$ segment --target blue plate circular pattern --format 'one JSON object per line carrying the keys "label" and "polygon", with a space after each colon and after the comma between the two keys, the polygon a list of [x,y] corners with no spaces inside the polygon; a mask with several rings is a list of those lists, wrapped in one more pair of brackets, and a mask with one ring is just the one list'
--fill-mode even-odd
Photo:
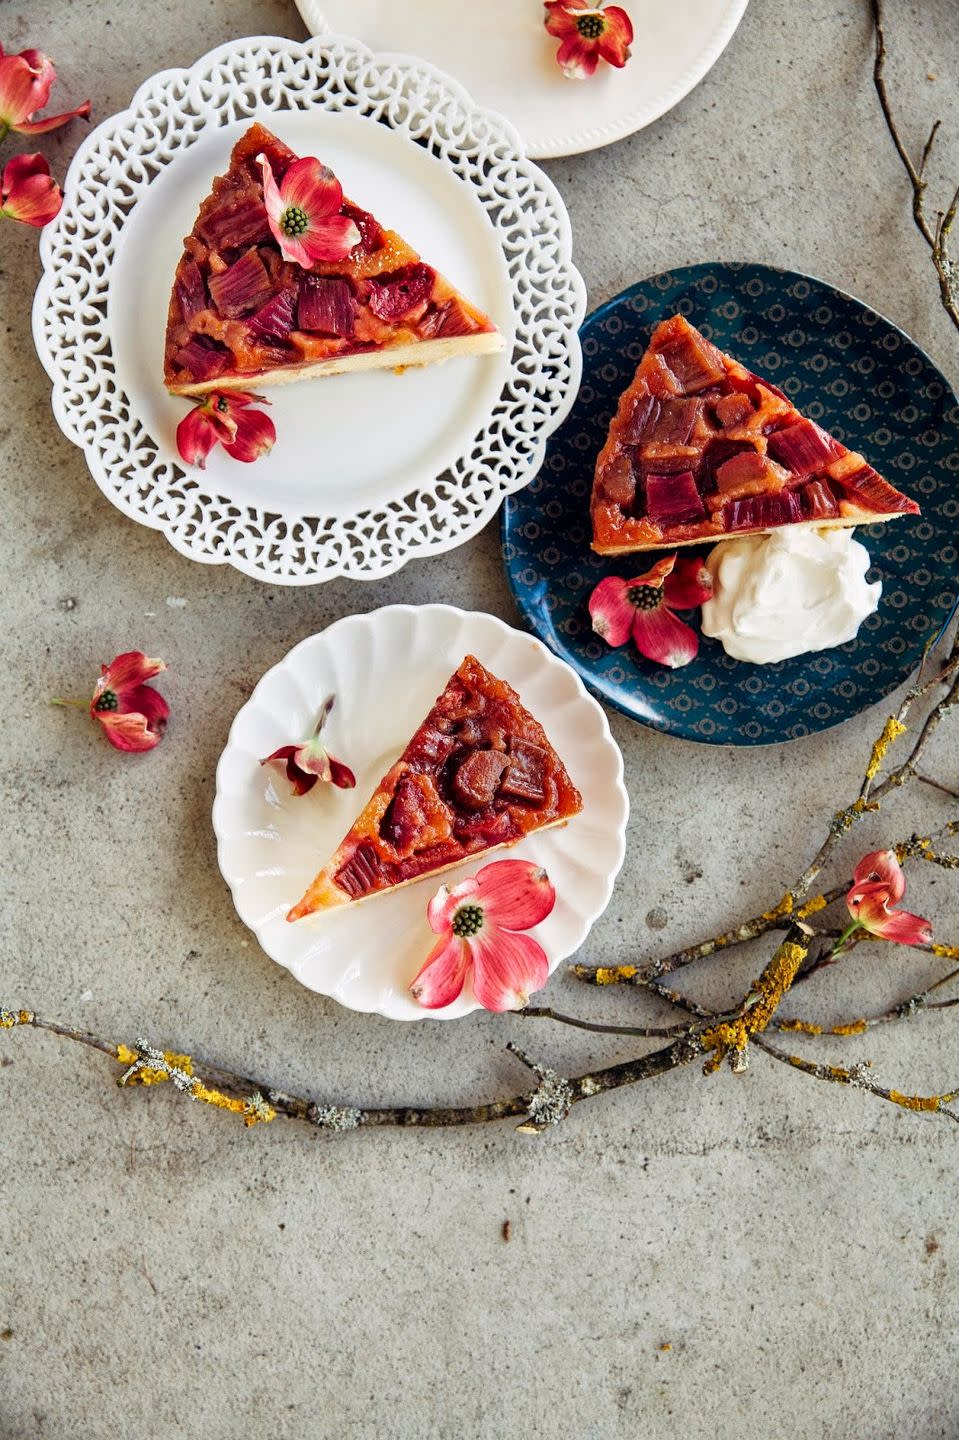
{"label": "blue plate circular pattern", "polygon": [[[534,632],[576,669],[598,698],[657,730],[710,744],[758,745],[796,739],[829,728],[861,712],[896,688],[919,663],[924,647],[945,627],[957,603],[957,538],[959,534],[959,402],[941,373],[909,337],[866,305],[814,278],[761,265],[715,262],[678,269],[637,283],[588,317],[581,330],[585,376],[573,411],[551,440],[541,472],[526,489],[506,499],[502,519],[502,543],[508,578],[521,611]],[[631,644],[613,651],[592,632],[586,603],[595,584],[607,574],[629,575],[647,568],[648,557],[602,557],[591,552],[589,505],[594,463],[621,393],[631,380],[656,323],[679,312],[724,350],[779,386],[802,411],[866,457],[895,485],[917,500],[923,515],[862,528],[858,533],[874,561],[868,578],[884,581],[880,605],[851,643],[764,667],[732,660],[717,642],[701,636],[699,656],[689,665],[673,671],[642,659]]]}

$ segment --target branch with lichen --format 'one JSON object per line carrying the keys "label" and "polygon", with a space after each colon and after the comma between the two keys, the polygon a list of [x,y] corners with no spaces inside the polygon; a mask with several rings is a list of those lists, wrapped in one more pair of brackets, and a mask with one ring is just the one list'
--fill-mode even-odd
{"label": "branch with lichen", "polygon": [[950,253],[950,238],[959,205],[959,184],[946,208],[937,210],[934,220],[927,210],[928,166],[942,122],[937,118],[932,125],[918,161],[914,161],[899,131],[885,77],[887,54],[883,0],[870,0],[875,31],[874,84],[887,127],[912,188],[912,212],[915,223],[930,252],[939,285],[941,304],[953,322],[959,329],[959,268]]}

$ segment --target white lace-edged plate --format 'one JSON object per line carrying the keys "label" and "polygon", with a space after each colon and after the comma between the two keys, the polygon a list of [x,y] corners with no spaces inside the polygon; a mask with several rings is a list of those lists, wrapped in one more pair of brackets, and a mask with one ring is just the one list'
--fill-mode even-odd
{"label": "white lace-edged plate", "polygon": [[[162,71],[139,88],[129,109],[99,125],[81,144],[66,178],[62,211],[41,235],[42,272],[32,320],[37,350],[53,384],[52,410],[66,436],[84,450],[95,483],[122,512],[164,533],[178,551],[203,563],[225,563],[270,584],[306,585],[340,576],[373,580],[393,573],[411,558],[444,552],[468,540],[492,517],[504,496],[525,486],[540,466],[546,439],[566,415],[580,383],[581,359],[577,330],[585,309],[585,287],[572,263],[569,218],[554,185],[525,155],[515,130],[499,116],[476,107],[458,84],[424,62],[402,56],[373,54],[356,42],[330,36],[304,43],[254,36],[223,45],[186,70]],[[270,456],[246,466],[214,450],[204,470],[185,468],[175,450],[175,428],[189,402],[166,395],[161,378],[165,318],[174,267],[212,177],[224,170],[231,145],[258,118],[301,153],[319,153],[339,174],[349,197],[401,233],[494,319],[508,340],[502,355],[458,359],[398,376],[390,371],[345,375],[268,390],[279,439]]]}

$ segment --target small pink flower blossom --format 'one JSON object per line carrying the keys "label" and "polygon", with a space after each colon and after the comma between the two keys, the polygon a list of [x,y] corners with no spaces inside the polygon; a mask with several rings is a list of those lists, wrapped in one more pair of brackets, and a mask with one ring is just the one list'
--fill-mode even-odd
{"label": "small pink flower blossom", "polygon": [[73,110],[38,120],[30,118],[47,104],[56,73],[53,63],[43,52],[29,48],[18,54],[5,54],[0,45],[0,139],[11,130],[25,134],[43,133],[60,127],[76,117],[89,117],[91,107],[89,99]]}
{"label": "small pink flower blossom", "polygon": [[451,889],[443,884],[429,904],[427,914],[432,931],[441,937],[409,988],[424,1009],[437,1009],[449,1005],[460,995],[471,973],[474,996],[485,1009],[498,1012],[524,1007],[530,994],[544,986],[549,974],[549,961],[540,943],[523,933],[547,918],[555,903],[555,890],[544,870],[530,862],[509,858],[489,864]]}
{"label": "small pink flower blossom", "polygon": [[90,715],[100,723],[108,740],[115,748],[127,752],[141,752],[155,748],[164,733],[169,713],[169,705],[161,694],[146,682],[167,668],[161,659],[150,658],[138,651],[120,653],[108,666],[102,666],[91,701],[54,699],[51,704],[89,708]]}
{"label": "small pink flower blossom", "polygon": [[863,929],[883,939],[909,945],[930,943],[933,931],[930,922],[920,916],[894,908],[905,894],[905,878],[895,853],[891,849],[869,853],[863,857],[855,869],[853,884],[846,897],[847,908],[854,923],[846,933],[850,934],[855,929]]}
{"label": "small pink flower blossom", "polygon": [[261,154],[256,157],[261,168],[265,203],[271,231],[285,259],[308,270],[318,261],[339,261],[345,259],[361,238],[361,233],[354,220],[340,213],[343,202],[343,191],[337,178],[315,158],[305,157],[291,162],[278,187],[267,155]]}
{"label": "small pink flower blossom", "polygon": [[261,411],[247,408],[254,402],[268,404],[264,397],[251,392],[222,392],[212,391],[179,422],[176,433],[177,451],[186,463],[205,468],[206,457],[218,442],[233,459],[248,463],[268,454],[276,440],[276,431],[272,419]]}
{"label": "small pink flower blossom", "polygon": [[40,228],[54,218],[61,208],[62,192],[52,177],[45,157],[38,153],[17,155],[9,160],[3,170],[0,182],[0,215]]}
{"label": "small pink flower blossom", "polygon": [[331,694],[324,702],[314,732],[304,743],[283,745],[259,762],[262,766],[275,762],[285,762],[286,774],[295,795],[301,796],[309,792],[319,780],[344,789],[355,788],[356,780],[351,769],[328,752],[320,737],[335,700]]}
{"label": "small pink flower blossom", "polygon": [[629,16],[620,6],[603,4],[603,0],[546,0],[544,22],[547,32],[561,40],[556,59],[568,79],[584,79],[594,74],[601,59],[617,68],[622,68],[630,57],[633,29]]}
{"label": "small pink flower blossom", "polygon": [[599,582],[590,596],[589,607],[593,630],[614,648],[625,644],[631,636],[641,654],[654,661],[675,668],[688,664],[696,657],[699,642],[696,632],[673,613],[673,609],[690,609],[701,605],[713,594],[711,577],[700,559],[694,556],[677,557],[676,553],[656,563],[647,573],[630,581],[612,575]]}

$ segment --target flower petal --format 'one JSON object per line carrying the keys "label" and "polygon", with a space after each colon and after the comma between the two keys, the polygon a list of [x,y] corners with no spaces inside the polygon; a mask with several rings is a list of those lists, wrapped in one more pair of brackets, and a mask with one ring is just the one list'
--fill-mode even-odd
{"label": "flower petal", "polygon": [[[40,228],[54,218],[62,204],[62,193],[50,174],[44,157],[37,155],[17,156],[7,164],[3,173],[2,186],[2,213],[8,217]],[[20,165],[16,173],[17,162],[28,162]]]}
{"label": "flower petal", "polygon": [[149,686],[143,685],[121,692],[118,696],[118,707],[114,714],[139,714],[144,716],[150,729],[156,731],[162,731],[169,717],[170,709],[168,702],[160,692]]}
{"label": "flower petal", "polygon": [[665,580],[663,588],[666,604],[672,608],[684,610],[699,607],[712,597],[713,583],[711,575],[700,557],[686,555],[676,558],[675,567]]}
{"label": "flower petal", "polygon": [[567,78],[579,80],[588,78],[594,74],[597,68],[600,56],[596,43],[587,44],[575,30],[565,38],[559,47],[556,58]]}
{"label": "flower petal", "polygon": [[592,629],[611,646],[616,647],[626,643],[631,633],[635,609],[627,599],[628,586],[626,581],[617,576],[608,576],[598,583],[591,594],[589,602],[589,612],[592,618]]}
{"label": "flower petal", "polygon": [[344,215],[335,215],[311,225],[301,239],[311,261],[339,261],[346,258],[361,238],[361,232],[353,220]]}
{"label": "flower petal", "polygon": [[34,49],[17,54],[5,55],[0,60],[0,122],[15,130],[47,102],[55,75],[55,70],[49,58]]}
{"label": "flower petal", "polygon": [[312,228],[314,223],[337,214],[343,203],[343,190],[335,174],[314,157],[303,157],[293,162],[286,171],[279,188],[283,208],[296,206],[303,210]]}
{"label": "flower petal", "polygon": [[221,438],[221,433],[216,422],[212,416],[208,405],[204,403],[195,407],[182,418],[177,427],[176,438],[178,453],[185,463],[204,468],[206,457]]}
{"label": "flower petal", "polygon": [[545,870],[532,862],[519,859],[506,859],[488,863],[474,877],[477,883],[475,902],[483,907],[485,925],[519,931],[528,930],[546,918],[555,906],[556,892]]}
{"label": "flower petal", "polygon": [[471,955],[468,943],[450,934],[435,945],[422,968],[409,987],[411,993],[425,1009],[439,1009],[451,1003],[461,994],[471,962]]}
{"label": "flower petal", "polygon": [[158,730],[150,730],[146,716],[140,713],[96,712],[95,717],[101,724],[108,740],[115,748],[128,752],[141,752],[154,748],[162,736],[162,727]]}
{"label": "flower petal", "polygon": [[475,877],[469,877],[452,888],[442,884],[427,906],[427,916],[431,929],[438,934],[450,933],[453,915],[458,906],[467,898],[474,895],[479,886]]}
{"label": "flower petal", "polygon": [[87,100],[73,110],[42,118],[36,121],[25,121],[11,128],[19,133],[32,135],[46,133],[62,126],[75,118],[89,118],[91,111],[91,102]]}
{"label": "flower petal", "polygon": [[530,995],[544,986],[549,976],[549,961],[541,945],[529,935],[513,933],[489,925],[471,942],[473,959],[473,990],[476,998],[485,1009],[496,1012],[519,1009],[525,1005]]}
{"label": "flower petal", "polygon": [[855,869],[853,890],[864,884],[880,884],[887,890],[892,903],[897,903],[904,895],[906,886],[905,879],[900,863],[892,850],[873,851],[861,858]]}
{"label": "flower petal", "polygon": [[356,777],[350,768],[342,762],[331,756],[330,761],[332,782],[337,788],[351,789],[356,787]]}
{"label": "flower petal", "polygon": [[855,892],[851,891],[847,901],[850,912],[859,923],[871,933],[886,940],[909,945],[928,943],[932,937],[932,926],[927,920],[909,912],[890,909],[888,892],[882,885],[864,885]]}
{"label": "flower petal", "polygon": [[691,662],[697,656],[699,643],[697,633],[672,613],[663,603],[654,610],[634,610],[633,627],[633,639],[641,654],[650,659],[673,668],[679,668]]}
{"label": "flower petal", "polygon": [[620,6],[611,5],[603,9],[602,16],[606,27],[598,43],[598,50],[603,59],[617,68],[623,67],[630,57],[630,48],[633,38],[633,27],[628,15]]}
{"label": "flower petal", "polygon": [[96,683],[95,695],[99,696],[104,690],[111,690],[120,698],[133,687],[137,687],[167,669],[162,659],[148,657],[139,651],[123,652],[114,658],[108,666],[101,667],[101,675]]}
{"label": "flower petal", "polygon": [[249,464],[271,451],[276,439],[276,431],[274,423],[270,416],[259,410],[239,409],[235,415],[236,435],[231,441],[223,440],[223,447],[232,458]]}
{"label": "flower petal", "polygon": [[577,8],[585,8],[584,4],[576,0],[571,0],[568,5],[565,0],[544,0],[546,12],[544,23],[546,30],[552,35],[558,38],[578,34],[575,16],[570,13],[574,3]]}
{"label": "flower petal", "polygon": [[330,782],[332,778],[330,758],[325,747],[316,735],[294,749],[294,756],[297,766],[306,773],[313,775],[326,782]]}

